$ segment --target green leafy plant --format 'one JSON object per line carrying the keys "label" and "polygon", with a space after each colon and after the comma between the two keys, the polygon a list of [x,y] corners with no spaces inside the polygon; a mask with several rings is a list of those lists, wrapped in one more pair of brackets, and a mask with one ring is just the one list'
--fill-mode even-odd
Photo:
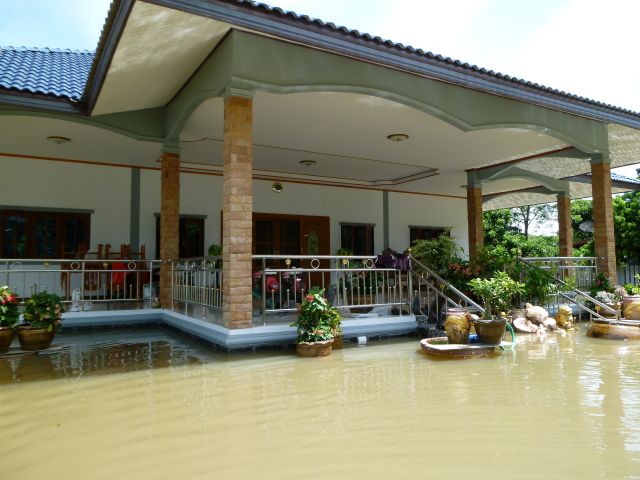
{"label": "green leafy plant", "polygon": [[525,292],[523,296],[531,303],[535,305],[545,305],[548,301],[550,297],[556,293],[557,289],[555,281],[555,270],[546,270],[537,265],[533,268],[524,268],[522,271],[522,279],[525,284]]}
{"label": "green leafy plant", "polygon": [[219,257],[217,256],[222,256],[223,252],[223,247],[217,244],[213,244],[209,246],[207,253],[208,256]]}
{"label": "green leafy plant", "polygon": [[17,323],[19,319],[18,301],[14,292],[7,286],[0,287],[0,326],[5,327],[12,327]]}
{"label": "green leafy plant", "polygon": [[62,300],[58,295],[49,293],[46,291],[33,294],[30,298],[26,300],[23,313],[25,322],[32,327],[39,328],[46,328],[49,332],[57,330],[61,323],[61,315],[64,311],[62,304]]}
{"label": "green leafy plant", "polygon": [[298,319],[290,325],[297,327],[297,343],[309,342],[310,343],[318,342],[332,339],[340,327],[340,314],[337,308],[330,306],[324,295],[324,289],[312,288],[305,296],[303,302],[299,308]]}
{"label": "green leafy plant", "polygon": [[473,293],[482,299],[485,310],[483,318],[488,319],[492,318],[493,314],[509,310],[511,307],[513,299],[525,293],[525,285],[512,279],[505,271],[497,272],[495,276],[489,279],[475,278],[468,282],[470,288]]}
{"label": "green leafy plant", "polygon": [[411,248],[411,255],[426,266],[442,277],[447,279],[450,264],[462,262],[462,250],[452,237],[443,234],[434,239],[424,240],[417,240]]}
{"label": "green leafy plant", "polygon": [[630,295],[640,295],[640,274],[636,274],[634,277],[635,281],[636,280],[635,284],[633,283],[628,283],[624,285],[624,289],[625,289],[627,294]]}

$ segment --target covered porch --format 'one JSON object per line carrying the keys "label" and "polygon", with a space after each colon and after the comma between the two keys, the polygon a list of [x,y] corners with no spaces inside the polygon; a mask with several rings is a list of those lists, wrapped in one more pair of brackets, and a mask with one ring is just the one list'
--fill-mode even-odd
{"label": "covered porch", "polygon": [[[146,275],[135,282],[135,298],[115,297],[151,305],[157,293],[160,306],[234,330],[260,326],[293,313],[300,294],[296,273],[284,275],[297,266],[306,286],[324,286],[344,308],[396,308],[388,316],[411,316],[414,289],[410,275],[397,267],[373,273],[366,263],[385,250],[403,252],[416,237],[447,231],[470,255],[482,244],[482,209],[557,198],[559,204],[561,256],[570,256],[568,203],[571,197],[593,196],[598,270],[612,276],[615,271],[611,203],[611,192],[624,190],[611,184],[610,168],[637,162],[640,119],[635,115],[416,51],[308,23],[249,4],[175,8],[168,2],[115,2],[90,71],[83,72],[88,83],[75,100],[58,91],[29,91],[17,86],[0,90],[1,160],[10,180],[0,193],[3,218],[2,256],[6,264],[26,259],[43,265],[76,248],[80,237],[94,250],[98,243],[128,244],[134,252],[146,245],[146,263],[133,259]],[[62,223],[63,213],[86,214],[91,218],[83,236],[71,236],[72,227]],[[19,258],[28,234],[53,247]],[[104,300],[112,294],[116,267],[98,266],[105,275]],[[211,243],[223,246],[222,258],[204,258]],[[591,173],[592,187],[576,178]],[[53,236],[42,233],[52,224],[58,225]],[[268,291],[269,278],[276,278],[277,290]],[[157,269],[158,291],[152,288]]]}

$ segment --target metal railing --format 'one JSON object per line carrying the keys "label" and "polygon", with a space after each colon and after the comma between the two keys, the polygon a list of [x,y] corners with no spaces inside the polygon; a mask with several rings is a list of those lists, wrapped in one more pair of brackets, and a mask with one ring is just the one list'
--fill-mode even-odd
{"label": "metal railing", "polygon": [[207,319],[208,309],[222,311],[223,301],[222,279],[223,275],[221,257],[201,257],[171,261],[172,291],[172,308],[180,307],[184,308],[184,313],[188,314],[190,308],[201,307],[202,317]]}
{"label": "metal railing", "polygon": [[0,285],[7,285],[14,291],[22,302],[34,293],[46,291],[60,296],[64,302],[72,305],[66,309],[71,311],[92,310],[94,302],[102,304],[116,302],[150,303],[154,294],[152,283],[155,274],[159,268],[160,261],[148,260],[95,259],[69,260],[65,259],[0,259]]}
{"label": "metal railing", "polygon": [[427,330],[435,330],[443,327],[445,310],[450,307],[466,307],[470,312],[482,315],[485,309],[417,259],[411,258],[412,289],[412,312],[416,315],[419,326]]}
{"label": "metal railing", "polygon": [[597,276],[597,257],[522,257],[518,259],[527,264],[534,265],[540,269],[548,271],[556,278],[570,284],[575,284],[575,288],[580,289],[590,289],[593,285]]}
{"label": "metal railing", "polygon": [[[596,257],[553,257],[543,258],[530,257],[517,259],[529,269],[539,269],[549,273],[555,289],[549,296],[550,300],[544,306],[547,311],[557,312],[560,306],[567,303],[578,308],[578,321],[582,321],[582,312],[589,314],[589,320],[610,321],[611,319],[604,316],[599,312],[604,312],[610,315],[619,316],[620,312],[594,298],[584,290],[580,289],[569,275],[574,275],[565,273],[573,269],[578,272],[582,270],[588,272],[593,271],[591,283],[584,284],[582,288],[591,288],[597,274],[597,269],[595,263]],[[558,268],[552,263],[559,259],[566,262],[562,268]],[[570,258],[575,258],[576,266],[569,262]],[[572,280],[567,282],[562,277]],[[587,279],[587,274],[582,277]],[[524,280],[526,283],[526,272]]]}
{"label": "metal railing", "polygon": [[325,255],[318,256],[296,255],[253,255],[254,271],[253,296],[260,299],[260,312],[263,324],[267,324],[267,314],[295,312],[297,304],[302,303],[305,292],[314,287],[323,288],[331,305],[343,308],[368,310],[373,308],[386,306],[397,309],[399,315],[409,311],[410,299],[408,286],[410,281],[409,273],[399,268],[376,268],[375,264],[376,256],[339,256]]}

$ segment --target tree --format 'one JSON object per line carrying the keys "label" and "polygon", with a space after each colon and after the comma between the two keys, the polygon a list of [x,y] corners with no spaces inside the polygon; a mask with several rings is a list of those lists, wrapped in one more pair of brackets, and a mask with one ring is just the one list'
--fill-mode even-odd
{"label": "tree", "polygon": [[576,199],[571,202],[571,212],[573,236],[575,242],[593,239],[593,207],[592,200],[588,199]]}
{"label": "tree", "polygon": [[534,222],[541,224],[554,219],[557,220],[557,206],[551,203],[549,204],[531,205],[516,207],[511,210],[513,219],[515,223],[521,225],[525,239],[529,239],[529,231]]}
{"label": "tree", "polygon": [[498,245],[502,243],[507,233],[516,233],[519,231],[517,227],[514,223],[511,210],[507,209],[502,209],[500,210],[496,210],[484,212],[483,217],[484,243],[486,245]]}
{"label": "tree", "polygon": [[615,234],[616,256],[618,262],[627,262],[640,259],[640,192],[630,192],[623,195],[615,197],[613,201],[614,227]]}

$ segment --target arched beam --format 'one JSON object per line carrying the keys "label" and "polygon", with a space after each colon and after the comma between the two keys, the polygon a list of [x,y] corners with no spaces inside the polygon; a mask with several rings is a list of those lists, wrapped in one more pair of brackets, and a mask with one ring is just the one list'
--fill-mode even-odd
{"label": "arched beam", "polygon": [[587,152],[602,152],[607,150],[607,125],[601,122],[469,89],[389,68],[240,31],[232,31],[175,98],[167,105],[166,128],[167,138],[178,138],[189,117],[199,104],[208,98],[219,96],[232,89],[278,93],[317,92],[344,92],[364,94],[388,99],[411,107],[436,117],[463,131],[503,128],[522,128],[550,135]]}

